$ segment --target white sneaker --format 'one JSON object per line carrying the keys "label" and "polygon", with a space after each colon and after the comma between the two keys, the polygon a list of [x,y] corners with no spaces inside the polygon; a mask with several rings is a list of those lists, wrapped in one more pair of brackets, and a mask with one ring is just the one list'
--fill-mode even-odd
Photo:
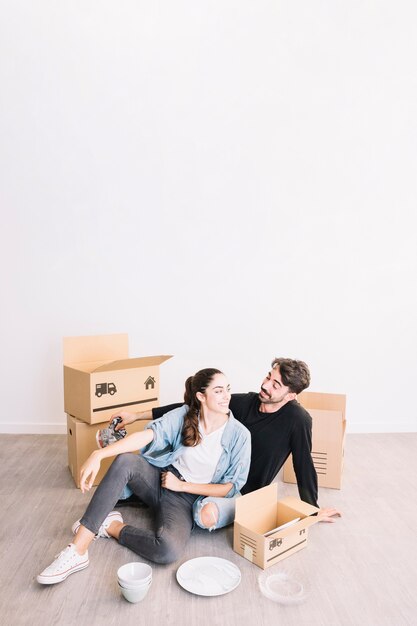
{"label": "white sneaker", "polygon": [[88,551],[86,551],[84,555],[79,555],[76,550],[75,545],[71,543],[62,551],[57,555],[54,561],[37,576],[37,581],[41,584],[49,585],[50,584],[55,584],[63,581],[71,574],[86,568],[89,564]]}
{"label": "white sneaker", "polygon": [[[103,523],[100,527],[98,532],[94,538],[95,541],[98,537],[109,538],[111,536],[107,533],[107,529],[113,521],[118,521],[123,523],[123,519],[121,515],[118,511],[111,511],[105,519]],[[72,525],[72,529],[73,535],[77,533],[80,526],[80,520],[78,520]]]}

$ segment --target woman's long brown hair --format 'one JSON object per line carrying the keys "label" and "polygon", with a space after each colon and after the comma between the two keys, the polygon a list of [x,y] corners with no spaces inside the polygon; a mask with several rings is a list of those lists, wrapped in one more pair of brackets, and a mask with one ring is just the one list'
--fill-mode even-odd
{"label": "woman's long brown hair", "polygon": [[198,426],[199,416],[201,408],[201,404],[196,395],[199,392],[204,393],[216,374],[223,374],[220,370],[213,368],[207,368],[199,371],[193,376],[189,377],[185,383],[184,402],[189,406],[189,410],[185,417],[182,432],[182,442],[184,446],[192,447],[198,445],[201,440],[201,435]]}

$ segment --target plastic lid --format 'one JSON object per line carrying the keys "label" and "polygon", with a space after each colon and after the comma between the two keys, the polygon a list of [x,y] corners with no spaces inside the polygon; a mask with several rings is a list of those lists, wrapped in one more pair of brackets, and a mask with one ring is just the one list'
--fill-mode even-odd
{"label": "plastic lid", "polygon": [[295,579],[291,574],[284,570],[279,570],[272,573],[268,572],[261,573],[258,578],[259,587],[264,596],[276,602],[284,604],[295,604],[303,602],[309,594],[305,584]]}

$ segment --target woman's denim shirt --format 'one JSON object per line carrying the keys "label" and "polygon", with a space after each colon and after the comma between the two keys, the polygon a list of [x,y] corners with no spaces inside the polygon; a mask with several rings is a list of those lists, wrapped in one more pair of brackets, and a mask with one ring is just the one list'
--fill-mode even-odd
{"label": "woman's denim shirt", "polygon": [[[234,497],[246,483],[250,466],[251,444],[250,433],[246,427],[235,419],[231,412],[221,439],[222,452],[211,481],[215,484],[232,482],[233,486],[225,497]],[[146,428],[152,428],[154,435],[153,441],[146,445],[141,451],[143,457],[152,465],[162,468],[172,464],[184,451],[185,447],[182,443],[182,431],[184,418],[190,408],[186,404],[167,413],[160,418],[149,423]]]}

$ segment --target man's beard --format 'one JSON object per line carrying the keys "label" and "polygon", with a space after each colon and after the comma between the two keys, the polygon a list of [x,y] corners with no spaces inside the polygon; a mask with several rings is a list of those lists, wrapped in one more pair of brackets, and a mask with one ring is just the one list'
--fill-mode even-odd
{"label": "man's beard", "polygon": [[278,398],[274,398],[272,399],[271,395],[264,389],[261,386],[261,390],[267,397],[262,396],[259,392],[258,397],[261,403],[268,404],[278,404],[285,398],[286,394],[285,394]]}

